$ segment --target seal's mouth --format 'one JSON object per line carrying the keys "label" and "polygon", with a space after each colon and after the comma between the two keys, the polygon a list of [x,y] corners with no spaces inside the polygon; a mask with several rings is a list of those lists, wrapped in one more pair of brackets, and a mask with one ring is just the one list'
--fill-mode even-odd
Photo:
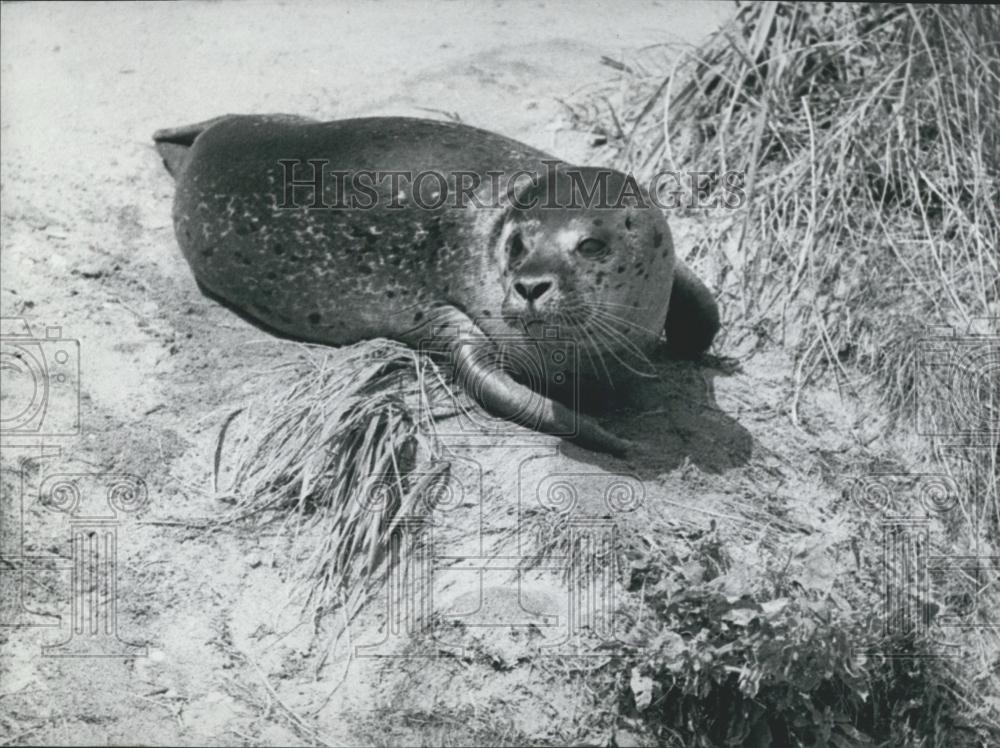
{"label": "seal's mouth", "polygon": [[530,338],[538,340],[544,340],[556,337],[576,340],[581,337],[582,323],[581,319],[568,318],[562,315],[555,315],[520,316],[519,320],[526,330]]}
{"label": "seal's mouth", "polygon": [[523,320],[529,336],[536,339],[540,339],[544,337],[545,328],[553,326],[551,322],[543,319],[533,318]]}
{"label": "seal's mouth", "polygon": [[544,337],[547,329],[555,327],[562,331],[569,333],[580,330],[585,328],[592,315],[591,311],[584,307],[580,308],[541,309],[530,307],[521,310],[515,315],[521,323],[525,326],[532,337]]}
{"label": "seal's mouth", "polygon": [[510,333],[526,335],[531,339],[541,341],[554,338],[573,337],[578,329],[576,325],[558,315],[544,314],[528,314],[522,313],[505,317]]}

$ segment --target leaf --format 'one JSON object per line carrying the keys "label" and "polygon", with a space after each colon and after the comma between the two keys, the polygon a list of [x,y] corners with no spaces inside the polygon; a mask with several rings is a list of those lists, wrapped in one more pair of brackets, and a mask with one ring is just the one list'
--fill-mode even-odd
{"label": "leaf", "polygon": [[872,745],[872,739],[866,734],[860,731],[851,724],[842,723],[838,725],[838,729],[846,734],[849,739],[854,742],[849,745]]}
{"label": "leaf", "polygon": [[692,584],[697,584],[701,582],[705,574],[705,567],[697,561],[690,561],[682,566],[681,572],[686,580]]}
{"label": "leaf", "polygon": [[664,629],[657,636],[653,643],[653,648],[656,653],[664,658],[669,662],[675,660],[687,651],[687,643],[680,634],[668,629]]}
{"label": "leaf", "polygon": [[782,611],[790,603],[789,598],[784,597],[768,601],[761,604],[761,608],[764,613],[769,616],[772,616]]}
{"label": "leaf", "polygon": [[630,683],[630,688],[633,694],[637,710],[641,712],[645,710],[652,701],[655,684],[653,679],[640,673],[638,668],[633,668],[631,672]]}
{"label": "leaf", "polygon": [[767,748],[774,744],[773,736],[766,719],[758,719],[743,744],[751,748]]}
{"label": "leaf", "polygon": [[754,617],[758,615],[757,611],[747,608],[735,608],[726,612],[721,616],[722,620],[734,623],[740,626],[746,627]]}

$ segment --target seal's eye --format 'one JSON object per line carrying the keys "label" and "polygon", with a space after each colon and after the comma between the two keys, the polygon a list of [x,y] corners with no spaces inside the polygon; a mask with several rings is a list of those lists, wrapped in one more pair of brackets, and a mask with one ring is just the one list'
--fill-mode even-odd
{"label": "seal's eye", "polygon": [[508,248],[509,259],[516,262],[518,260],[525,254],[525,248],[522,240],[520,234],[515,234],[509,239]]}
{"label": "seal's eye", "polygon": [[592,238],[585,238],[577,246],[576,251],[586,257],[594,259],[600,258],[606,255],[608,251],[607,246],[603,241]]}

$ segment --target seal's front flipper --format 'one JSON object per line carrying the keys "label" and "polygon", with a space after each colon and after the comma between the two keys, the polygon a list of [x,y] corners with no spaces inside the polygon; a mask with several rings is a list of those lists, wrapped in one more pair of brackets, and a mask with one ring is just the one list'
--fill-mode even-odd
{"label": "seal's front flipper", "polygon": [[189,150],[198,136],[209,127],[221,121],[228,119],[234,115],[225,115],[198,123],[174,128],[167,128],[156,131],[153,135],[155,146],[162,159],[167,171],[176,178],[186,162]]}
{"label": "seal's front flipper", "polygon": [[720,326],[720,318],[718,306],[711,292],[699,278],[679,258],[675,266],[673,283],[665,326],[668,346],[671,351],[684,356],[694,356],[708,350]]}
{"label": "seal's front flipper", "polygon": [[515,422],[543,433],[562,435],[588,448],[623,456],[633,444],[611,434],[586,417],[516,381],[499,366],[496,346],[483,331],[462,312],[454,308],[443,308],[435,316],[435,322],[449,332],[447,337],[439,341],[435,347],[448,354],[453,365],[456,379],[466,392],[488,411],[497,416]]}

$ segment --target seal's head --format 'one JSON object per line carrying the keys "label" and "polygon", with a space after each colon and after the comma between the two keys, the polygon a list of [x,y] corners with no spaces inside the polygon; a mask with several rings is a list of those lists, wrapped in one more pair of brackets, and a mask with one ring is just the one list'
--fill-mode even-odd
{"label": "seal's head", "polygon": [[607,169],[563,166],[511,195],[512,204],[499,239],[504,287],[503,317],[520,321],[532,337],[538,337],[542,329],[556,326],[586,352],[610,355],[618,360],[639,358],[662,334],[668,306],[675,259],[669,228],[662,213],[630,175]]}

